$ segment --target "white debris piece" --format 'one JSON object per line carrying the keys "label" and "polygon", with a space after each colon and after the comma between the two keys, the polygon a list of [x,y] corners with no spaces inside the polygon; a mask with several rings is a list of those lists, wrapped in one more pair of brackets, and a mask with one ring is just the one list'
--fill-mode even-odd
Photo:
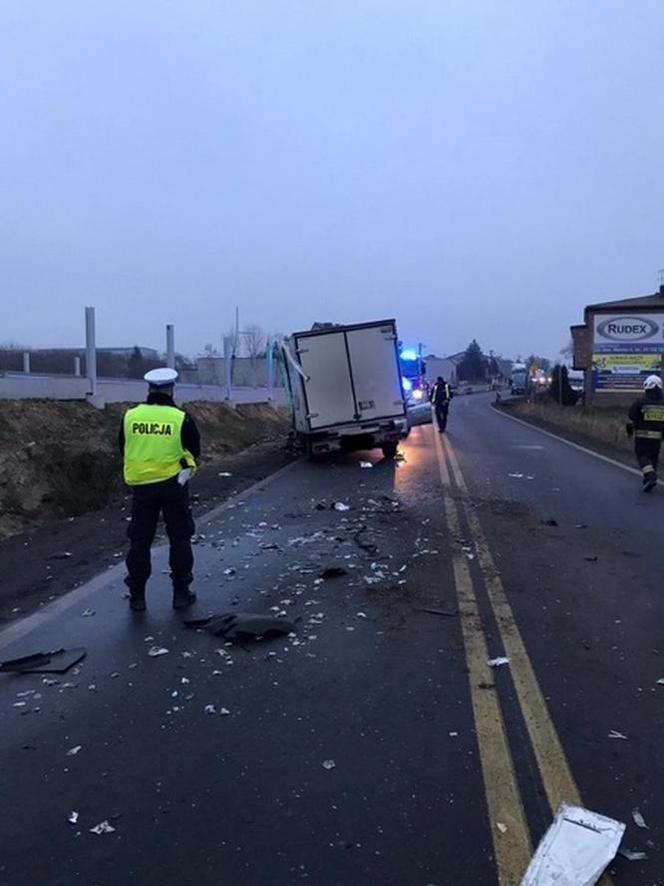
{"label": "white debris piece", "polygon": [[557,812],[553,823],[543,838],[521,882],[521,886],[594,886],[616,854],[625,830],[624,824],[585,809],[561,804]]}
{"label": "white debris piece", "polygon": [[509,658],[505,657],[499,657],[492,659],[487,662],[489,666],[493,668],[509,664]]}
{"label": "white debris piece", "polygon": [[324,769],[329,770],[331,770],[335,768],[336,764],[334,760],[330,759],[323,761],[322,765]]}
{"label": "white debris piece", "polygon": [[611,730],[608,736],[609,739],[628,740],[626,735],[615,730]]}
{"label": "white debris piece", "polygon": [[373,467],[373,463],[365,461],[361,461],[359,466],[363,469],[368,469]]}
{"label": "white debris piece", "polygon": [[218,476],[221,477],[226,478],[230,478],[232,475],[232,473],[225,471],[221,471],[223,472],[218,472]]}
{"label": "white debris piece", "polygon": [[219,712],[221,716],[226,716],[230,715],[230,710],[224,707],[222,707]]}
{"label": "white debris piece", "polygon": [[643,816],[637,807],[632,812],[634,823],[640,828],[644,829],[648,829],[648,825],[647,825]]}
{"label": "white debris piece", "polygon": [[88,617],[96,615],[94,610],[88,608],[82,612],[82,616],[84,617]]}
{"label": "white debris piece", "polygon": [[74,824],[78,822],[79,813],[76,811],[72,811],[69,816],[68,819],[69,823]]}
{"label": "white debris piece", "polygon": [[216,708],[213,704],[209,704],[205,706],[205,713],[211,715],[216,714]]}
{"label": "white debris piece", "polygon": [[338,512],[345,512],[350,510],[350,506],[342,502],[335,502],[334,506],[334,510]]}
{"label": "white debris piece", "polygon": [[94,827],[90,829],[90,833],[93,833],[97,835],[107,834],[115,832],[116,829],[109,824],[108,820],[104,820]]}
{"label": "white debris piece", "polygon": [[515,472],[510,472],[512,473],[508,473],[508,477],[517,479],[521,479],[525,476],[524,475],[523,473]]}
{"label": "white debris piece", "polygon": [[661,678],[657,680],[657,685],[664,685],[664,678]]}
{"label": "white debris piece", "polygon": [[67,756],[74,756],[78,754],[82,748],[83,747],[79,745],[73,747],[67,751]]}
{"label": "white debris piece", "polygon": [[496,825],[499,831],[503,834],[507,832],[507,827],[504,823],[500,822],[496,822]]}
{"label": "white debris piece", "polygon": [[151,657],[156,657],[164,655],[169,653],[168,649],[164,647],[152,646],[148,651],[148,655]]}

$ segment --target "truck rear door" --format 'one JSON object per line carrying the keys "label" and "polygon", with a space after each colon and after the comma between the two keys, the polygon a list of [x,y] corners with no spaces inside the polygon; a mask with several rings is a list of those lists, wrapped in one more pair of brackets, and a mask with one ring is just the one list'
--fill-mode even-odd
{"label": "truck rear door", "polygon": [[364,422],[391,417],[404,416],[405,410],[396,345],[396,333],[393,324],[386,324],[347,330],[346,334],[352,379],[359,418]]}
{"label": "truck rear door", "polygon": [[297,335],[296,344],[300,364],[308,379],[305,383],[307,409],[310,427],[314,430],[338,424],[355,422],[357,418],[344,332],[310,335]]}

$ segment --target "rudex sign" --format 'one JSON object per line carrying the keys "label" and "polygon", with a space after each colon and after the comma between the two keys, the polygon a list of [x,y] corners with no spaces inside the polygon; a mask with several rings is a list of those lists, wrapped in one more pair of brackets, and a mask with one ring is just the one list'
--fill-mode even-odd
{"label": "rudex sign", "polygon": [[594,353],[637,354],[664,354],[664,314],[658,313],[637,314],[594,315]]}

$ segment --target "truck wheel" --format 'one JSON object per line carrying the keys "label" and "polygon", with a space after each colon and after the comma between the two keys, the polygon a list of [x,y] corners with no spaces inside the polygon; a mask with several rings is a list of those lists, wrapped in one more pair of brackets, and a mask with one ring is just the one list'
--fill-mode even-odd
{"label": "truck wheel", "polygon": [[398,442],[387,442],[381,447],[383,455],[386,460],[390,460],[394,459],[397,453],[398,447]]}

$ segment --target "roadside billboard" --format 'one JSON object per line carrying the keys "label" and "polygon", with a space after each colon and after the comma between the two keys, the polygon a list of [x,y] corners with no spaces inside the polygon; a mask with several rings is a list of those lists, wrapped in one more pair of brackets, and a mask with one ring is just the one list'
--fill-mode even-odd
{"label": "roadside billboard", "polygon": [[594,315],[594,342],[593,353],[639,354],[664,353],[664,313],[644,313],[642,314],[618,314],[614,315],[598,314]]}
{"label": "roadside billboard", "polygon": [[592,370],[592,387],[594,391],[611,391],[620,392],[641,391],[644,378],[651,374],[660,374],[664,352],[664,314],[647,312],[631,314],[598,314],[594,315]]}
{"label": "roadside billboard", "polygon": [[593,391],[641,391],[644,379],[649,375],[661,373],[662,355],[657,353],[649,354],[634,354],[596,353],[593,355],[592,372]]}

